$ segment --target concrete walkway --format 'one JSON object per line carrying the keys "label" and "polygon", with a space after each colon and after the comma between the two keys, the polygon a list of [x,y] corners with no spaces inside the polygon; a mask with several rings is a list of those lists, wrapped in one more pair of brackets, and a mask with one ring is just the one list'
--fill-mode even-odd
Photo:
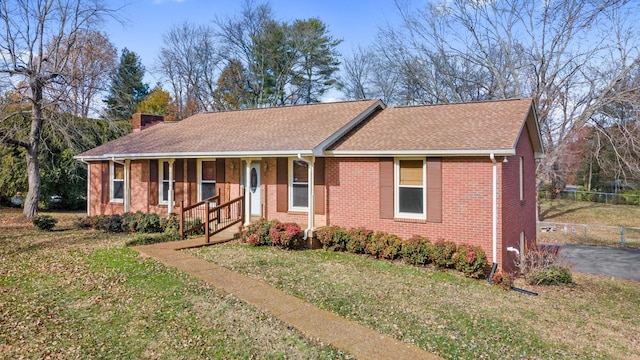
{"label": "concrete walkway", "polygon": [[262,282],[188,255],[176,250],[200,246],[204,243],[203,237],[181,241],[134,247],[138,251],[154,258],[168,267],[172,267],[201,279],[226,292],[234,295],[244,301],[268,312],[299,331],[307,337],[333,346],[359,359],[442,359],[437,356],[427,352],[412,344],[405,343],[329,312],[285,293]]}

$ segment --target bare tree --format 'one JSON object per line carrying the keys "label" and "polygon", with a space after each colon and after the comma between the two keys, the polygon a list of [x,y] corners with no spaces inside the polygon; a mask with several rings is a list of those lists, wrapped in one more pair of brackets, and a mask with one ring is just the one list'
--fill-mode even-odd
{"label": "bare tree", "polygon": [[558,170],[566,167],[565,151],[573,136],[605,105],[616,100],[611,90],[640,64],[636,37],[639,25],[628,20],[630,14],[637,13],[638,4],[627,0],[561,1],[509,0],[480,1],[451,0],[414,10],[408,2],[397,0],[397,6],[404,20],[402,29],[387,29],[382,33],[383,49],[396,65],[415,75],[415,102],[438,102],[528,97],[534,97],[547,155],[539,165],[539,178],[554,184],[564,182],[564,174]]}
{"label": "bare tree", "polygon": [[[12,113],[0,119],[1,123],[16,117],[30,123],[28,135],[23,137],[20,133],[5,132],[4,127],[0,132],[0,138],[2,142],[22,147],[26,150],[27,169],[29,190],[24,203],[24,216],[33,217],[37,215],[41,185],[40,170],[38,157],[44,121],[49,121],[47,109],[56,106],[45,97],[46,93],[60,77],[64,77],[70,60],[71,49],[78,44],[78,36],[84,32],[93,30],[105,16],[114,16],[114,10],[110,9],[100,0],[44,0],[36,1],[15,0],[0,2],[0,21],[3,27],[0,36],[0,75],[6,76],[15,89],[14,93],[20,96],[26,106],[19,107]],[[25,111],[29,111],[31,116],[26,116]]]}
{"label": "bare tree", "polygon": [[175,26],[167,33],[163,35],[163,43],[157,63],[157,70],[168,80],[171,85],[178,111],[178,118],[183,118],[199,111],[210,111],[218,109],[214,99],[214,93],[218,76],[221,70],[221,57],[215,39],[213,27],[203,25],[194,25],[186,22],[179,26]]}
{"label": "bare tree", "polygon": [[[117,50],[105,34],[97,31],[91,32],[80,31],[76,36],[75,47],[68,49],[72,52],[67,55],[68,59],[63,76],[59,76],[54,82],[54,86],[48,95],[52,102],[58,104],[61,112],[68,112],[79,117],[88,118],[90,113],[98,114],[96,97],[107,90],[105,84],[109,83],[110,76],[116,67]],[[52,49],[47,52],[56,51]]]}

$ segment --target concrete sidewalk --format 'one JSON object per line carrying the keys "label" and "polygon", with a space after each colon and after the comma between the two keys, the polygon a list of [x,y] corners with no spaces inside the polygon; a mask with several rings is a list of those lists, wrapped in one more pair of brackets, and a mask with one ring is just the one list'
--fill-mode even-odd
{"label": "concrete sidewalk", "polygon": [[204,238],[195,238],[181,241],[134,247],[135,250],[152,257],[167,266],[172,267],[201,279],[226,292],[234,295],[244,301],[268,312],[299,331],[307,337],[333,346],[352,355],[358,359],[442,359],[436,355],[427,352],[414,345],[402,342],[317,307],[259,281],[191,256],[177,250],[204,245]]}

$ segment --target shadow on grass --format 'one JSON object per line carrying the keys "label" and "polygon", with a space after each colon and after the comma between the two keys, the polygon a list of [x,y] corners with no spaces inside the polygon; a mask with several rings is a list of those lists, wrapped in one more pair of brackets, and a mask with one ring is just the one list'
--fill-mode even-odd
{"label": "shadow on grass", "polygon": [[547,221],[554,218],[573,213],[587,209],[603,208],[605,205],[598,203],[588,203],[589,205],[582,206],[570,208],[562,211],[558,205],[552,205],[548,208],[540,212],[540,217],[541,221]]}

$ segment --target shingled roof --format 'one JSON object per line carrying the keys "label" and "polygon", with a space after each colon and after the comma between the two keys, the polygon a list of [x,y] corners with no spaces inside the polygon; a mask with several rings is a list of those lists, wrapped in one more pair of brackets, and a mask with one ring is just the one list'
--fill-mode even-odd
{"label": "shingled roof", "polygon": [[366,100],[197,114],[178,122],[164,122],[133,133],[80,154],[75,158],[86,161],[117,158],[165,158],[279,156],[312,155],[347,156],[446,155],[512,155],[521,133],[527,128],[536,154],[541,155],[543,151],[532,99],[504,100],[441,105],[386,108],[380,100]]}
{"label": "shingled roof", "polygon": [[96,160],[114,158],[141,158],[226,156],[311,155],[320,155],[326,148],[376,110],[385,107],[380,100],[352,101],[220,112],[201,113],[177,122],[164,122],[125,136],[80,154],[75,158],[83,160]]}
{"label": "shingled roof", "polygon": [[543,151],[540,140],[535,113],[532,108],[532,99],[504,100],[424,106],[412,106],[388,108],[373,115],[329,148],[328,153],[334,155],[403,155],[481,155],[493,153],[497,155],[511,155],[515,153],[515,145],[526,125],[535,151],[539,156]]}

